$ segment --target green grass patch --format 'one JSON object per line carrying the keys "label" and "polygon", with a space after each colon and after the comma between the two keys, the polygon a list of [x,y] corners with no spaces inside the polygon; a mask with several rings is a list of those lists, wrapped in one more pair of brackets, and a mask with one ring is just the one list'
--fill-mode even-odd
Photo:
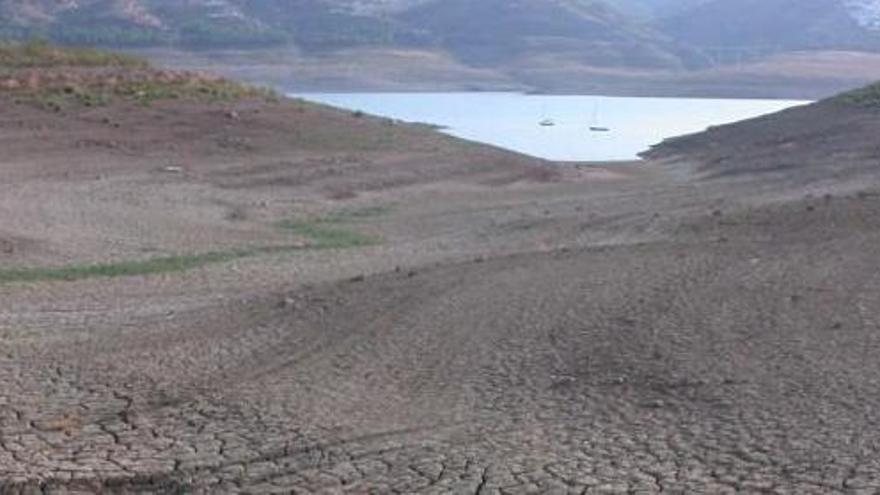
{"label": "green grass patch", "polygon": [[125,261],[110,263],[87,264],[56,267],[0,268],[0,284],[19,282],[62,281],[73,281],[94,278],[110,278],[180,272],[212,264],[221,263],[263,254],[290,252],[306,249],[300,246],[271,246],[254,248],[212,252],[197,254],[156,257],[144,260]]}
{"label": "green grass patch", "polygon": [[339,249],[366,246],[377,243],[374,238],[347,228],[343,228],[321,221],[308,222],[304,221],[286,220],[279,222],[278,226],[311,241],[310,247],[316,249]]}
{"label": "green grass patch", "polygon": [[247,252],[218,252],[193,255],[187,255],[160,257],[137,261],[126,261],[114,263],[64,266],[57,267],[10,268],[0,269],[0,283],[50,281],[69,281],[102,277],[117,277],[143,275],[182,271],[214,263],[228,261],[246,256]]}
{"label": "green grass patch", "polygon": [[147,68],[150,64],[145,60],[134,56],[110,52],[89,48],[74,48],[54,46],[44,41],[30,41],[23,43],[8,43],[0,42],[0,68],[11,68],[15,69],[28,68],[75,67],[107,67],[130,68]]}
{"label": "green grass patch", "polygon": [[375,238],[355,231],[339,224],[382,214],[388,208],[370,208],[358,210],[346,210],[311,221],[284,220],[277,225],[311,241],[309,246],[289,245],[247,248],[188,255],[162,256],[147,259],[104,263],[72,265],[57,267],[0,268],[0,284],[23,282],[58,281],[72,281],[96,278],[110,278],[180,272],[205,266],[259,255],[298,251],[312,249],[340,249],[372,245],[378,242]]}
{"label": "green grass patch", "polygon": [[387,206],[374,206],[354,209],[343,209],[329,214],[320,219],[324,223],[339,223],[354,222],[384,215],[390,212],[391,208]]}
{"label": "green grass patch", "polygon": [[371,245],[377,242],[375,238],[353,230],[352,225],[346,225],[385,214],[390,211],[390,207],[382,206],[354,209],[345,209],[309,220],[284,220],[278,223],[279,227],[292,232],[309,240],[314,244],[310,247],[320,249],[338,249]]}
{"label": "green grass patch", "polygon": [[877,83],[858,89],[840,94],[831,98],[831,101],[846,105],[870,108],[873,107],[880,108],[880,83]]}

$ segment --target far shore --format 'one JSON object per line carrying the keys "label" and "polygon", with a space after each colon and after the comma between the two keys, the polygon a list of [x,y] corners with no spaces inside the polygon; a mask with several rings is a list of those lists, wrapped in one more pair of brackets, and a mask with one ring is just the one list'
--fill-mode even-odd
{"label": "far shore", "polygon": [[795,52],[740,64],[693,71],[656,70],[578,66],[555,67],[511,66],[490,69],[463,65],[445,54],[429,51],[368,49],[344,50],[321,56],[307,56],[292,48],[257,50],[223,50],[192,52],[164,48],[129,50],[156,63],[175,68],[194,68],[219,73],[231,78],[274,87],[289,92],[515,92],[542,94],[586,94],[639,97],[738,98],[817,100],[880,80],[880,54],[860,52]]}

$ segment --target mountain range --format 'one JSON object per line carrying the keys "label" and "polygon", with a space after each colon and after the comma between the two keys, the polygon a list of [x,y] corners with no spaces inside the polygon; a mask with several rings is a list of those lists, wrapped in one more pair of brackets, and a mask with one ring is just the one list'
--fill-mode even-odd
{"label": "mountain range", "polygon": [[697,5],[672,17],[659,21],[662,31],[675,34],[676,39],[691,46],[745,51],[759,49],[777,51],[823,49],[860,49],[875,50],[879,48],[880,2],[875,1],[817,0],[715,0]]}
{"label": "mountain range", "polygon": [[187,51],[294,47],[298,53],[320,56],[353,49],[421,50],[444,55],[465,67],[492,70],[501,67],[515,71],[525,67],[574,67],[651,70],[704,69],[806,50],[821,51],[838,50],[880,52],[880,0],[366,0],[0,0],[0,38],[42,37],[61,43],[135,48],[162,47]]}

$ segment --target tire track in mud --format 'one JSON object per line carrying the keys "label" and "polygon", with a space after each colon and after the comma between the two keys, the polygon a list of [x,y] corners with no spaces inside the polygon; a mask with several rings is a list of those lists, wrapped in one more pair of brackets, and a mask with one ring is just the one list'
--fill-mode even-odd
{"label": "tire track in mud", "polygon": [[[476,493],[753,492],[842,493],[876,489],[878,436],[874,411],[880,375],[873,351],[877,349],[877,236],[844,236],[818,242],[799,236],[781,240],[733,232],[728,243],[695,240],[522,254],[367,277],[177,316],[176,322],[143,326],[142,336],[96,334],[96,341],[75,346],[19,344],[10,351],[25,367],[4,366],[2,373],[19,384],[15,394],[42,394],[53,385],[93,412],[78,424],[39,424],[31,411],[2,407],[0,456],[7,492],[42,485],[55,492],[96,483],[111,491],[208,489],[223,492]],[[31,459],[45,447],[51,451],[37,472]],[[99,358],[77,355],[85,349],[107,353]],[[68,402],[56,394],[49,399],[62,409]],[[76,364],[58,372],[53,362]],[[144,366],[145,374],[131,373],[129,366]],[[115,358],[125,366],[107,366]]]}

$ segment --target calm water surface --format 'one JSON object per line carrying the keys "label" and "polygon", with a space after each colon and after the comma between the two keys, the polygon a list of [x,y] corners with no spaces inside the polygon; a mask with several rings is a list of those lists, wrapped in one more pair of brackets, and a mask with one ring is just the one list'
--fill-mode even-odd
{"label": "calm water surface", "polygon": [[[312,101],[407,121],[428,123],[444,126],[443,132],[463,138],[486,143],[551,160],[582,161],[627,160],[666,138],[700,131],[712,126],[754,117],[807,103],[803,101],[777,100],[655,98],[614,97],[571,95],[529,95],[514,93],[309,93],[295,95]],[[609,128],[609,132],[590,132],[590,126]],[[552,119],[554,126],[540,126],[539,121]]]}

